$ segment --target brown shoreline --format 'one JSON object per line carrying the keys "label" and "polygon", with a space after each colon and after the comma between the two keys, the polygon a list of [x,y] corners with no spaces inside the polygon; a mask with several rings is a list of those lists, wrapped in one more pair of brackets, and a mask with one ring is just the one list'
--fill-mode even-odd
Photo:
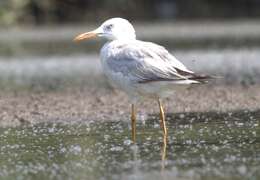
{"label": "brown shoreline", "polygon": [[[83,90],[77,89],[73,89],[56,92],[18,92],[0,93],[0,127],[13,126],[24,124],[32,124],[44,122],[63,122],[70,123],[77,122],[100,121],[107,121],[128,120],[129,117],[130,105],[126,95],[124,93],[103,88],[90,88],[88,87]],[[218,111],[222,112],[242,110],[255,110],[260,108],[260,85],[257,85],[246,87],[239,85],[227,86],[229,85],[205,85],[193,88],[182,91],[177,91],[173,97],[164,100],[167,113],[192,112],[199,112]],[[147,100],[139,104],[138,107],[139,112],[146,112],[142,114],[153,114],[158,112],[156,101],[151,100]]]}

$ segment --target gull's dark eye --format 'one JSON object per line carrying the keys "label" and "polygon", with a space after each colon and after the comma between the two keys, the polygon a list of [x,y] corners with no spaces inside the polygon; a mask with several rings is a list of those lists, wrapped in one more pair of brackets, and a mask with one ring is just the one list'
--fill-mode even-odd
{"label": "gull's dark eye", "polygon": [[105,28],[106,31],[110,31],[113,27],[115,25],[112,24],[108,24],[110,25],[106,25]]}

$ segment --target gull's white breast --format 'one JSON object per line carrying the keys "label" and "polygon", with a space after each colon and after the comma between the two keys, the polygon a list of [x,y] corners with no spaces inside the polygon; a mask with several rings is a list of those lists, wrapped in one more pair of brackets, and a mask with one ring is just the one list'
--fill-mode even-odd
{"label": "gull's white breast", "polygon": [[129,94],[131,96],[135,96],[137,95],[136,86],[126,74],[124,74],[120,71],[116,71],[116,67],[112,68],[109,65],[110,61],[113,61],[114,57],[116,57],[120,49],[118,49],[118,45],[119,47],[121,43],[120,41],[113,41],[111,42],[107,42],[102,48],[100,52],[100,57],[103,70],[104,73],[108,79],[111,85],[114,87],[122,90]]}

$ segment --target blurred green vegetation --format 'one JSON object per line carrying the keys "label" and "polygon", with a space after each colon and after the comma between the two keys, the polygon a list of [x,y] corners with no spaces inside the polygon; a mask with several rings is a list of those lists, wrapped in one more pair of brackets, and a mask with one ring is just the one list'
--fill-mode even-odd
{"label": "blurred green vegetation", "polygon": [[80,21],[94,21],[98,19],[104,19],[101,17],[118,16],[132,16],[136,17],[137,16],[141,17],[150,16],[150,14],[143,11],[145,4],[149,4],[149,0],[144,0],[140,2],[136,0],[132,1],[124,0],[103,0],[99,1],[87,0],[46,0],[42,1],[38,0],[0,0],[0,24],[4,25],[23,24],[45,24],[76,23]]}
{"label": "blurred green vegetation", "polygon": [[260,0],[232,0],[228,1],[224,0],[213,1],[209,0],[162,0],[158,1],[154,0],[101,0],[97,1],[93,0],[14,0],[0,0],[0,25],[29,24],[49,24],[72,23],[85,22],[108,19],[108,17],[121,16],[129,19],[142,20],[167,19],[169,20],[206,18],[260,18],[260,13],[259,9],[260,5]]}
{"label": "blurred green vegetation", "polygon": [[29,0],[1,0],[0,3],[0,20],[1,24],[8,24],[6,25],[12,24],[18,22],[19,18],[25,16],[25,12],[24,9],[27,5],[29,2]]}

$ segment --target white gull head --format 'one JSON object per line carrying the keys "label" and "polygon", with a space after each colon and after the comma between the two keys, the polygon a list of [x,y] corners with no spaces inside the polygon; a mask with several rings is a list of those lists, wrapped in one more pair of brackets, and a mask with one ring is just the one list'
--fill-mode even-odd
{"label": "white gull head", "polygon": [[103,37],[109,40],[131,40],[136,39],[136,36],[134,28],[131,23],[127,20],[122,18],[111,18],[103,23],[100,27],[95,30],[99,37]]}

